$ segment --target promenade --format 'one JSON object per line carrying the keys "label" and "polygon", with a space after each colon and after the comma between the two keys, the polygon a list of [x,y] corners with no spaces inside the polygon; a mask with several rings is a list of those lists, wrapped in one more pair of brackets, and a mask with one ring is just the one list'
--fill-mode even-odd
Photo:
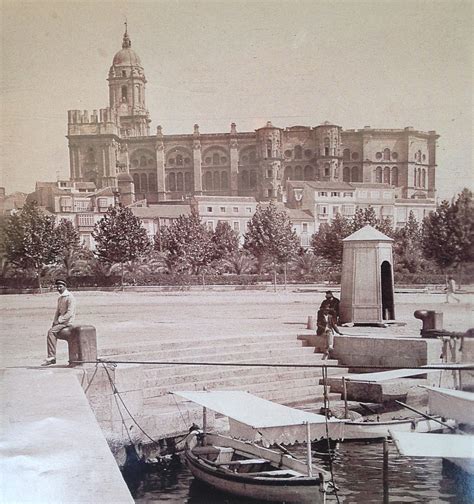
{"label": "promenade", "polygon": [[[116,291],[112,292],[88,291],[73,292],[77,300],[77,312],[76,323],[96,326],[97,332],[99,357],[113,348],[156,342],[162,339],[191,340],[198,344],[217,336],[266,335],[297,333],[305,327],[308,315],[316,315],[317,308],[324,298],[324,287],[318,292],[311,291],[309,285],[303,292],[295,292],[290,285],[287,289],[278,292],[251,290],[219,291],[218,289],[198,291],[146,292]],[[0,326],[1,366],[38,366],[46,356],[45,334],[51,323],[56,304],[57,293],[0,296],[0,306],[2,321]],[[344,333],[357,335],[374,334],[381,336],[419,336],[421,322],[413,317],[413,312],[418,309],[442,311],[444,315],[444,329],[452,331],[463,331],[474,325],[472,308],[474,298],[473,294],[460,294],[461,304],[444,304],[445,296],[441,293],[414,293],[395,294],[396,318],[408,325],[401,327],[378,328],[364,327],[348,328]],[[59,341],[58,346],[58,363],[67,362],[66,343]]]}

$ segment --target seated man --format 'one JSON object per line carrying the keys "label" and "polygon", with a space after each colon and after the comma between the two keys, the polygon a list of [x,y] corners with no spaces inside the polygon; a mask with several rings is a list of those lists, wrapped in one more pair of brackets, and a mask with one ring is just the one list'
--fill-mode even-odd
{"label": "seated man", "polygon": [[56,363],[56,349],[57,339],[61,339],[60,333],[65,327],[72,326],[75,316],[76,305],[74,296],[67,290],[67,285],[65,280],[59,279],[55,283],[59,295],[57,306],[52,325],[47,334],[47,359],[43,362],[42,366],[48,366]]}
{"label": "seated man", "polygon": [[335,298],[332,293],[332,291],[326,291],[325,295],[325,299],[323,301],[320,306],[320,310],[327,308],[334,313],[335,318],[335,322],[338,323],[339,321],[339,306],[340,302],[339,299]]}
{"label": "seated man", "polygon": [[335,313],[328,308],[326,307],[319,310],[317,316],[317,335],[325,337],[325,350],[324,359],[328,358],[334,346],[334,334],[335,332],[340,335],[342,335],[337,326],[336,321]]}

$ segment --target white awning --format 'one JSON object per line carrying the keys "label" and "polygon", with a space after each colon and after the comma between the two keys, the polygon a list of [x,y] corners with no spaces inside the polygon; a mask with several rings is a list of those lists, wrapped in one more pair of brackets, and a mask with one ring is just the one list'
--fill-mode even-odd
{"label": "white awning", "polygon": [[401,369],[378,372],[370,373],[364,373],[350,374],[344,375],[348,381],[352,381],[371,382],[378,383],[383,381],[426,374],[441,371],[438,369],[429,369],[428,367],[424,369]]}
{"label": "white awning", "polygon": [[474,459],[474,436],[453,434],[437,434],[415,433],[390,431],[390,434],[400,454],[405,456],[416,457],[432,457],[459,458]]}
{"label": "white awning", "polygon": [[[266,445],[277,443],[286,444],[292,444],[296,442],[304,442],[306,438],[306,424],[310,423],[311,439],[314,440],[326,437],[326,420],[324,416],[284,406],[255,396],[247,392],[241,391],[174,391],[172,393],[194,402],[229,418],[230,434],[235,437],[252,441],[261,441]],[[327,427],[331,438],[338,439],[343,438],[343,422],[336,419],[329,419]]]}
{"label": "white awning", "polygon": [[455,420],[459,423],[474,423],[474,393],[470,392],[449,389],[424,386],[428,390],[429,404],[429,410],[431,414],[438,415]]}

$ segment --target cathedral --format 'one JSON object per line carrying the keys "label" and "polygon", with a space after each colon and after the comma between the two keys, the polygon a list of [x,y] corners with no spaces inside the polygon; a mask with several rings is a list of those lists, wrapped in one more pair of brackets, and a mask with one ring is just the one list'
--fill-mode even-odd
{"label": "cathedral", "polygon": [[160,125],[154,133],[150,133],[150,118],[146,102],[146,82],[145,71],[126,30],[123,36],[122,49],[115,54],[108,75],[109,107],[92,111],[68,110],[68,135],[71,182],[93,182],[97,188],[118,187],[123,204],[144,200],[149,204],[186,199],[193,196],[252,196],[258,201],[272,200],[287,201],[287,189],[292,181],[311,181],[312,185],[345,183],[385,187],[390,186],[395,190],[398,198],[405,200],[432,200],[435,195],[436,144],[438,136],[435,131],[423,132],[410,127],[399,129],[375,129],[365,125],[362,129],[343,130],[341,126],[327,122],[316,126],[277,127],[270,122],[255,131],[239,132],[235,124],[231,123],[229,131],[220,133],[202,133],[196,123],[191,134],[166,135]]}

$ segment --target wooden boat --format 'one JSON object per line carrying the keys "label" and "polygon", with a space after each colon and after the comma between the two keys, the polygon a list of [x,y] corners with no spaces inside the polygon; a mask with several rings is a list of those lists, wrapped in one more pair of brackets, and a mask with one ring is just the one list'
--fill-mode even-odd
{"label": "wooden boat", "polygon": [[[378,421],[344,421],[344,426],[343,441],[354,440],[371,440],[382,439],[390,437],[389,431],[398,432],[414,432],[421,433],[436,432],[444,429],[437,421],[423,418],[409,418],[405,419]],[[454,425],[454,422],[450,422],[450,425]]]}
{"label": "wooden boat", "polygon": [[[313,467],[311,456],[311,440],[321,438],[326,432],[332,432],[334,437],[342,424],[339,420],[328,420],[323,416],[283,406],[240,391],[183,391],[173,393],[203,406],[203,430],[189,433],[185,449],[185,456],[190,469],[195,478],[219,490],[230,493],[236,496],[274,502],[313,504],[324,503],[330,480],[330,474],[321,467]],[[210,409],[229,418],[230,437],[206,432],[206,409]],[[254,443],[259,441],[267,446],[279,443],[291,444],[307,440],[307,457],[305,462],[286,454]]]}
{"label": "wooden boat", "polygon": [[474,422],[474,393],[448,389],[424,386],[428,391],[429,409],[431,414],[437,414],[455,421],[457,429],[451,428],[452,432],[443,434],[423,434],[396,432],[390,431],[391,435],[400,454],[413,457],[427,457],[444,458],[455,465],[468,474],[474,475],[474,435],[467,433]]}
{"label": "wooden boat", "polygon": [[327,484],[330,478],[328,473],[321,470],[317,476],[308,476],[306,463],[282,453],[233,438],[216,434],[194,432],[188,438],[188,443],[185,456],[189,469],[195,478],[219,490],[241,497],[257,499],[272,502],[301,503],[323,503]]}

